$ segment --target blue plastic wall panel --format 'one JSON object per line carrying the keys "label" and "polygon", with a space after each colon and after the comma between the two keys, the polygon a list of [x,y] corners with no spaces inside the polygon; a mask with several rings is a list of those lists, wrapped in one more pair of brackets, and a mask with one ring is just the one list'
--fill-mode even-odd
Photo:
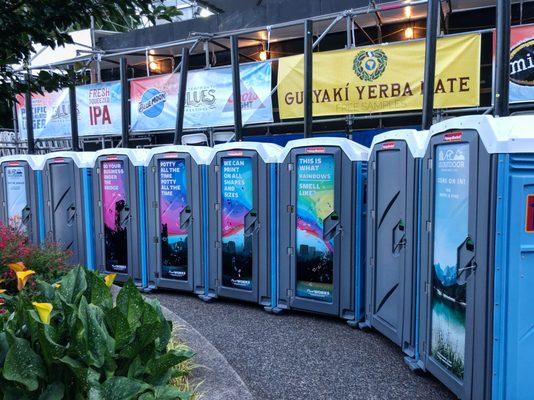
{"label": "blue plastic wall panel", "polygon": [[356,229],[354,234],[355,242],[354,261],[355,275],[354,273],[355,281],[354,289],[355,301],[354,307],[355,313],[355,320],[359,321],[363,318],[365,310],[364,288],[365,282],[365,250],[366,234],[365,230],[366,212],[366,204],[364,204],[364,193],[365,183],[367,179],[367,162],[358,162],[356,168],[355,181],[356,195],[355,220]]}
{"label": "blue plastic wall panel", "polygon": [[278,212],[277,208],[278,198],[278,184],[277,179],[278,173],[277,169],[278,165],[274,163],[270,165],[270,182],[271,186],[270,195],[270,212],[271,218],[270,225],[271,245],[270,254],[271,264],[270,268],[271,274],[271,306],[274,310],[278,305],[278,230]]}
{"label": "blue plastic wall panel", "polygon": [[40,244],[44,244],[45,240],[45,229],[44,206],[44,197],[43,186],[42,171],[38,170],[40,171],[35,171],[35,178],[37,202],[37,208],[38,218],[37,222],[39,227],[38,240]]}
{"label": "blue plastic wall panel", "polygon": [[532,399],[534,395],[533,363],[534,353],[534,231],[529,231],[534,222],[534,194],[534,154],[529,154],[499,155],[497,207],[497,227],[494,296],[493,380],[492,384],[493,400],[512,400]]}
{"label": "blue plastic wall panel", "polygon": [[93,211],[91,173],[91,169],[85,167],[82,171],[83,199],[84,207],[83,211],[84,215],[85,243],[87,268],[93,271],[96,269],[95,262],[95,255],[94,253],[95,249],[94,242]]}
{"label": "blue plastic wall panel", "polygon": [[202,245],[203,261],[204,283],[204,294],[208,297],[209,291],[209,248],[208,250],[209,242],[209,237],[208,204],[208,166],[202,164],[201,169],[201,176],[202,188],[201,192],[202,212]]}
{"label": "blue plastic wall panel", "polygon": [[141,267],[142,287],[144,288],[148,287],[148,276],[147,253],[147,233],[146,208],[145,185],[145,167],[137,167],[138,174],[139,206],[139,224],[140,256]]}
{"label": "blue plastic wall panel", "polygon": [[422,210],[422,184],[423,158],[416,160],[418,165],[417,172],[417,187],[416,224],[416,247],[415,264],[416,272],[415,295],[415,314],[414,312],[415,320],[415,342],[414,346],[415,352],[414,357],[416,362],[420,360],[419,345],[419,334],[420,326],[419,328],[420,292],[421,268],[421,253],[419,249],[421,248],[422,222],[422,218],[421,214]]}

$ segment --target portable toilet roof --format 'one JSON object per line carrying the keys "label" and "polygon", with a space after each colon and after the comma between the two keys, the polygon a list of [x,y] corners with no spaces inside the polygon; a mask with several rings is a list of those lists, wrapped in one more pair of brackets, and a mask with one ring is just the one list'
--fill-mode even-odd
{"label": "portable toilet roof", "polygon": [[160,146],[150,149],[148,154],[147,163],[149,163],[155,155],[159,154],[175,152],[187,153],[190,154],[197,164],[202,165],[206,165],[210,163],[212,157],[211,156],[213,151],[211,147],[201,146],[177,145],[167,145],[165,146]]}
{"label": "portable toilet roof", "polygon": [[116,148],[109,148],[105,149],[99,150],[94,153],[94,161],[96,162],[97,158],[101,156],[110,155],[126,155],[130,160],[134,166],[146,166],[148,158],[149,150],[145,149]]}
{"label": "portable toilet roof", "polygon": [[508,153],[517,153],[534,152],[534,116],[528,115],[524,115],[496,118],[489,115],[477,115],[475,116],[466,116],[448,119],[433,125],[430,130],[430,135],[433,136],[447,131],[462,130],[476,130],[489,154]]}
{"label": "portable toilet roof", "polygon": [[279,154],[284,149],[280,146],[275,144],[260,142],[243,141],[239,142],[231,142],[218,145],[214,146],[209,161],[210,164],[211,162],[218,152],[224,151],[239,150],[251,150],[256,151],[263,160],[267,163],[277,163],[279,159]]}
{"label": "portable toilet roof", "polygon": [[18,155],[13,155],[5,156],[0,158],[0,163],[8,162],[13,161],[23,161],[27,162],[30,167],[34,170],[43,170],[45,162],[43,155],[34,155],[20,154]]}
{"label": "portable toilet roof", "polygon": [[55,152],[49,153],[43,156],[44,158],[43,165],[49,160],[54,159],[68,158],[72,159],[75,164],[78,168],[93,168],[95,160],[95,152],[85,152],[63,151]]}
{"label": "portable toilet roof", "polygon": [[430,134],[428,130],[420,131],[413,129],[400,129],[385,132],[377,135],[373,138],[370,150],[372,151],[377,144],[389,141],[396,140],[405,141],[414,158],[420,158],[424,157],[430,137]]}
{"label": "portable toilet roof", "polygon": [[292,149],[296,148],[305,147],[337,146],[341,148],[351,161],[367,161],[370,153],[369,148],[366,147],[349,139],[333,137],[316,137],[314,138],[310,138],[298,139],[289,141],[283,149],[283,151],[280,157],[280,163],[284,160]]}

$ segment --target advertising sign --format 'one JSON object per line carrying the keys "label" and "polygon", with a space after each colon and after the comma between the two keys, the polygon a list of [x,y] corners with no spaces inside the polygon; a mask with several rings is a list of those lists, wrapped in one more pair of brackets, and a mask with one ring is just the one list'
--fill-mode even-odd
{"label": "advertising sign", "polygon": [[[231,68],[226,67],[206,70],[190,71],[188,77],[184,121],[184,128],[199,128],[217,126],[230,126],[234,124],[233,113],[233,97]],[[176,120],[179,80],[179,74],[170,74],[138,79],[130,81],[132,131],[136,132],[174,129]],[[271,63],[252,63],[240,65],[242,116],[244,124],[260,123],[273,121],[271,98]]]}
{"label": "advertising sign", "polygon": [[[421,109],[423,97],[422,83],[424,74],[425,40],[412,41],[370,46],[344,50],[320,52],[313,55],[313,116],[321,116],[413,110]],[[480,68],[480,57],[481,39],[479,34],[467,34],[438,39],[437,48],[435,95],[435,108],[445,108],[475,106],[479,106]],[[278,76],[278,98],[281,118],[303,118],[303,55],[280,58]]]}
{"label": "advertising sign", "polygon": [[297,181],[296,216],[297,214],[296,232],[297,296],[328,302],[332,302],[333,296],[333,269],[334,239],[325,240],[323,236],[323,221],[334,211],[335,191],[334,187],[335,182],[334,159],[333,155],[310,155],[298,155],[297,162]]}
{"label": "advertising sign", "polygon": [[115,81],[81,86],[76,87],[76,96],[78,115],[78,127],[80,136],[121,135],[122,129],[121,104],[121,86],[120,81]]}
{"label": "advertising sign", "polygon": [[124,162],[120,160],[107,160],[102,162],[101,167],[102,206],[104,227],[106,270],[109,272],[128,273],[127,239],[128,209],[126,189],[126,176],[124,168]]}
{"label": "advertising sign", "polygon": [[457,279],[458,266],[457,261],[457,250],[467,238],[468,232],[469,208],[469,144],[464,143],[438,145],[436,149],[435,174],[435,217],[433,255],[431,335],[431,356],[452,373],[461,380],[463,379],[465,358],[466,286],[458,284]]}
{"label": "advertising sign", "polygon": [[[510,74],[509,97],[510,102],[523,102],[534,101],[534,25],[526,25],[524,26],[513,26],[510,32]],[[496,40],[494,31],[493,41],[494,45],[493,50],[494,55],[493,59],[495,63]]]}
{"label": "advertising sign", "polygon": [[7,212],[8,222],[11,227],[22,231],[26,231],[26,227],[23,221],[23,217],[22,212],[27,206],[26,176],[25,167],[21,166],[9,166],[5,168],[5,176],[6,194]]}
{"label": "advertising sign", "polygon": [[[76,87],[76,96],[79,136],[104,135],[120,135],[122,122],[121,115],[121,86],[119,81],[80,86]],[[58,138],[71,136],[71,128],[70,105],[68,88],[53,92],[46,92],[42,94],[32,94],[32,101],[34,138]],[[21,139],[27,139],[26,120],[25,95],[17,95],[17,116]]]}
{"label": "advertising sign", "polygon": [[222,173],[221,177],[222,197],[222,272],[223,286],[248,290],[252,290],[252,272],[253,268],[252,249],[252,237],[247,235],[245,231],[245,218],[253,210],[253,172],[252,159],[248,157],[231,157],[222,159]]}
{"label": "advertising sign", "polygon": [[185,159],[167,159],[165,160],[159,160],[159,180],[160,194],[159,205],[161,237],[161,259],[162,277],[167,279],[188,280],[188,229],[181,226],[181,214],[188,204],[187,197],[187,173]]}

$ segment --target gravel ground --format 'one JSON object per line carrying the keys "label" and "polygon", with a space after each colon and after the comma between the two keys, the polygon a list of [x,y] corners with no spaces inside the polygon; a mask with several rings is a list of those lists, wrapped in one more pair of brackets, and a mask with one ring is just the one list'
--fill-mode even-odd
{"label": "gravel ground", "polygon": [[412,373],[404,363],[401,350],[376,332],[364,332],[350,328],[346,323],[340,320],[292,311],[278,316],[266,313],[258,306],[219,299],[211,303],[206,303],[191,295],[158,292],[149,296],[158,298],[164,306],[176,313],[202,334],[222,353],[241,377],[255,397],[260,400],[277,399],[313,399],[454,399],[453,395],[442,385],[430,376]]}

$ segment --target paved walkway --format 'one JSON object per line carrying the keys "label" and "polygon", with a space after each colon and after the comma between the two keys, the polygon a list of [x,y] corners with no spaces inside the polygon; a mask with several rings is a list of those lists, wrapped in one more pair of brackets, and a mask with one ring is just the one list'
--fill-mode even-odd
{"label": "paved walkway", "polygon": [[191,295],[158,292],[149,296],[158,298],[163,305],[177,314],[199,332],[224,355],[229,363],[240,376],[256,399],[262,400],[303,399],[311,400],[328,399],[454,399],[453,395],[441,384],[429,376],[421,376],[410,371],[404,364],[402,352],[388,340],[374,332],[363,332],[350,328],[344,321],[301,313],[292,312],[277,316],[266,313],[258,306],[219,299],[211,303],[206,303]]}

